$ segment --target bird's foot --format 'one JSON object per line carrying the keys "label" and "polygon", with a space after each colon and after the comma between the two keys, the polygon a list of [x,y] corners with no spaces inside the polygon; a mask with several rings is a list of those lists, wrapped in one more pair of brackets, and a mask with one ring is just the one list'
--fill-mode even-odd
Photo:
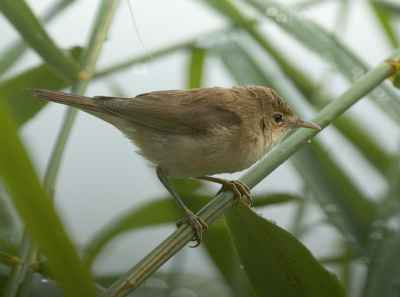
{"label": "bird's foot", "polygon": [[197,244],[194,246],[188,246],[193,248],[198,246],[201,244],[202,240],[202,233],[208,231],[208,226],[204,221],[204,220],[199,217],[189,210],[188,209],[185,213],[185,217],[177,222],[176,224],[178,228],[185,224],[185,223],[189,223],[193,228],[195,232],[195,236],[193,240],[193,241],[197,241]]}
{"label": "bird's foot", "polygon": [[242,195],[245,195],[249,201],[248,205],[250,208],[253,204],[253,201],[251,196],[249,187],[242,182],[243,181],[235,180],[231,180],[221,179],[221,183],[222,185],[221,189],[217,192],[216,196],[217,196],[221,193],[229,189],[233,191],[235,193],[235,197],[237,201],[236,205],[239,204],[242,199]]}

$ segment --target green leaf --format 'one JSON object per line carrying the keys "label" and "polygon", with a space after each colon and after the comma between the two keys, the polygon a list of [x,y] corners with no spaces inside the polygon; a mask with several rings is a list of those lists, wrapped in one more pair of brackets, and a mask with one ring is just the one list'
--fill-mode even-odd
{"label": "green leaf", "polygon": [[[5,50],[0,60],[0,76],[8,70],[22,55],[28,47],[23,40],[19,40],[10,46]],[[44,16],[43,19],[46,23],[52,19],[65,9],[68,5],[77,0],[61,0],[54,4],[48,11]]]}
{"label": "green leaf", "polygon": [[21,0],[4,0],[0,2],[0,10],[14,26],[19,32],[27,43],[39,54],[52,70],[67,79],[74,80],[80,77],[80,70],[77,62],[70,56],[66,53],[60,50],[49,36],[41,24],[37,19],[25,1]]}
{"label": "green leaf", "polygon": [[[182,212],[175,202],[172,197],[169,196],[163,199],[156,199],[140,207],[136,206],[120,215],[111,222],[107,223],[93,238],[85,249],[84,256],[86,265],[89,266],[93,263],[94,258],[98,255],[102,248],[115,237],[119,234],[139,228],[157,225],[167,223],[174,223],[183,217],[183,213]],[[189,197],[185,197],[180,194],[188,208],[195,212],[195,209],[205,205],[209,201],[208,197],[193,196]]]}
{"label": "green leaf", "polygon": [[98,255],[102,248],[116,236],[127,231],[142,227],[175,222],[182,218],[182,212],[173,200],[173,199],[169,197],[165,199],[156,199],[140,207],[135,207],[116,217],[112,222],[108,222],[105,226],[96,233],[85,249],[84,256],[86,266],[91,266],[95,257]]}
{"label": "green leaf", "polygon": [[388,167],[390,164],[390,160],[388,154],[375,142],[377,141],[361,124],[351,117],[347,115],[342,115],[334,124],[336,128],[338,128],[342,135],[346,137],[367,159],[375,168],[383,174],[387,176]]}
{"label": "green leaf", "polygon": [[[391,24],[392,20],[393,13],[392,9],[389,9],[384,6],[377,1],[373,1],[371,0],[369,1],[373,10],[378,18],[380,22],[382,27],[386,33],[393,47],[396,48],[399,46],[399,42],[398,42],[396,37],[396,33],[393,29]],[[398,5],[399,10],[400,12],[400,8]]]}
{"label": "green leaf", "polygon": [[258,215],[242,203],[235,207],[230,209],[225,215],[228,227],[231,234],[235,248],[246,273],[258,296],[279,296],[292,297],[308,296],[312,297],[319,296],[344,296],[344,291],[336,277],[326,270],[298,240],[286,231]]}
{"label": "green leaf", "polygon": [[[202,188],[209,183],[195,179],[172,179],[172,178],[168,180],[176,192],[180,197],[185,200],[190,200],[189,198],[194,196],[195,192],[200,189]],[[190,197],[187,199],[185,199],[185,197]]]}
{"label": "green leaf", "polygon": [[293,201],[297,202],[302,200],[304,198],[297,196],[285,194],[269,194],[264,196],[260,195],[252,195],[253,201],[253,206],[265,206],[267,205],[278,204]]}
{"label": "green leaf", "polygon": [[[331,34],[313,21],[304,18],[304,14],[294,9],[289,9],[275,1],[255,0],[247,0],[247,2],[253,5],[263,15],[269,18],[273,21],[288,33],[311,50],[319,54],[327,60],[339,70],[349,81],[353,83],[358,80],[361,76],[369,71],[369,67],[357,56]],[[400,100],[394,90],[385,85],[381,85],[368,95],[373,101],[373,102],[391,117],[395,122],[400,123],[400,117],[396,116],[400,113]],[[282,16],[285,21],[282,21]]]}
{"label": "green leaf", "polygon": [[[48,101],[34,97],[32,93],[24,90],[26,88],[40,88],[54,90],[60,90],[69,86],[71,82],[70,80],[60,76],[45,64],[28,70],[21,74],[0,83],[0,102],[2,102],[9,112],[15,123],[18,126],[22,125],[30,119],[48,103]],[[72,55],[78,59],[82,49],[77,47],[72,50]]]}
{"label": "green leaf", "polygon": [[206,50],[201,48],[193,47],[191,50],[191,59],[189,69],[189,88],[200,88],[201,86],[201,82],[203,70],[203,65],[204,59],[206,52]]}
{"label": "green leaf", "polygon": [[32,237],[41,247],[44,255],[46,255],[51,262],[54,268],[54,275],[59,282],[66,296],[95,296],[93,291],[89,274],[82,266],[75,250],[68,238],[53,208],[49,199],[40,186],[39,182],[27,154],[24,149],[17,135],[17,131],[4,107],[0,103],[0,138],[4,144],[0,146],[0,174],[7,186],[8,191],[18,211],[26,223],[26,227]]}
{"label": "green leaf", "polygon": [[364,198],[348,177],[341,171],[337,165],[321,147],[315,140],[312,143],[298,151],[292,159],[299,174],[304,180],[308,188],[312,190],[316,199],[322,206],[326,213],[359,255],[366,255],[367,251],[368,237],[375,214],[376,206]]}
{"label": "green leaf", "polygon": [[364,292],[362,296],[369,297],[394,296],[398,294],[399,288],[398,282],[400,275],[400,258],[397,256],[400,249],[400,232],[390,232],[385,236],[384,240],[379,241],[375,255],[369,263],[369,269]]}
{"label": "green leaf", "polygon": [[219,56],[227,69],[233,77],[236,82],[241,85],[258,85],[267,86],[277,90],[277,86],[271,78],[271,76],[267,76],[260,67],[248,54],[239,43],[230,38],[230,39],[223,41],[225,42],[216,43],[213,48]]}
{"label": "green leaf", "polygon": [[400,4],[393,1],[380,0],[378,1],[376,0],[372,2],[376,5],[390,12],[400,14]]}
{"label": "green leaf", "polygon": [[19,126],[25,123],[30,119],[48,103],[48,101],[34,97],[32,93],[24,90],[24,88],[41,88],[55,90],[59,90],[68,86],[70,82],[53,73],[48,66],[41,66],[31,69],[23,73],[0,84],[0,100],[2,103],[8,110],[16,125]]}
{"label": "green leaf", "polygon": [[202,0],[222,14],[229,18],[235,25],[243,28],[279,65],[281,68],[283,73],[287,75],[297,86],[306,98],[311,98],[314,92],[315,87],[308,76],[302,71],[297,68],[288,60],[282,55],[280,49],[276,48],[274,41],[268,39],[268,37],[260,33],[258,20],[250,19],[238,8],[231,1],[223,0],[218,1],[208,0]]}
{"label": "green leaf", "polygon": [[2,55],[0,59],[0,76],[8,70],[22,55],[26,50],[28,48],[23,41],[20,41],[16,43],[11,45]]}
{"label": "green leaf", "polygon": [[236,296],[244,297],[247,296],[256,296],[254,291],[243,269],[236,253],[235,252],[226,224],[223,220],[218,220],[210,227],[208,232],[204,234],[203,242],[209,254],[226,280],[230,285]]}

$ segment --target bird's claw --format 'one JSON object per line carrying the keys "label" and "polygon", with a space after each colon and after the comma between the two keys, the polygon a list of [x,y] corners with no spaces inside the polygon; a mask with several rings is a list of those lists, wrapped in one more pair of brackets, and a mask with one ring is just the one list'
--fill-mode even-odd
{"label": "bird's claw", "polygon": [[238,205],[242,199],[242,195],[246,196],[249,202],[248,206],[250,207],[253,205],[253,201],[251,196],[249,187],[241,181],[237,180],[224,180],[221,189],[217,192],[216,196],[217,196],[221,193],[229,189],[233,191],[235,193],[235,197],[237,201],[236,205]]}
{"label": "bird's claw", "polygon": [[186,223],[190,224],[193,228],[195,232],[195,236],[192,241],[197,241],[197,244],[194,246],[188,246],[193,248],[198,246],[201,244],[202,240],[202,233],[208,231],[208,226],[204,221],[203,219],[196,215],[192,212],[188,210],[188,211],[185,212],[185,217],[177,222],[176,224],[178,228],[185,224]]}

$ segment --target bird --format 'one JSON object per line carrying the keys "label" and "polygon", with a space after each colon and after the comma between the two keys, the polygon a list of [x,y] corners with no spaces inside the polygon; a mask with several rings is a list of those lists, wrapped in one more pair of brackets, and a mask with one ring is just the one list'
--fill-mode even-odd
{"label": "bird", "polygon": [[202,219],[187,208],[169,182],[167,178],[194,178],[218,183],[222,185],[218,194],[229,189],[233,191],[238,204],[242,199],[242,195],[246,196],[249,207],[253,204],[249,188],[242,181],[217,178],[212,175],[237,172],[248,168],[258,161],[277,145],[289,131],[299,128],[321,129],[318,125],[301,119],[295,115],[291,108],[277,92],[267,86],[251,86],[235,86],[230,88],[216,87],[197,88],[186,90],[169,90],[144,93],[131,98],[100,96],[89,97],[56,91],[31,88],[26,90],[34,93],[36,97],[78,108],[113,125],[135,144],[139,154],[149,161],[156,171],[158,178],[174,199],[184,214],[184,218],[177,222],[177,228],[187,223],[191,225],[195,232],[193,240],[197,241],[196,247],[202,243],[202,233],[208,231],[208,226]]}

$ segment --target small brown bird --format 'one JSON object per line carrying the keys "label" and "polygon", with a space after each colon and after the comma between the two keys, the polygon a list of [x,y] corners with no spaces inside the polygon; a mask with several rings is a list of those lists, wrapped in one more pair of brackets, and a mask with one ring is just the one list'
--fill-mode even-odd
{"label": "small brown bird", "polygon": [[76,107],[97,117],[115,126],[134,142],[139,149],[138,153],[151,162],[156,168],[157,176],[185,214],[185,218],[177,222],[178,227],[187,222],[194,227],[198,247],[202,240],[202,232],[207,231],[208,226],[202,219],[194,214],[186,207],[170,184],[167,178],[195,178],[219,183],[223,185],[218,193],[230,189],[234,191],[239,203],[242,194],[246,196],[251,207],[252,201],[249,188],[243,182],[226,180],[208,176],[221,173],[232,173],[246,169],[259,160],[277,144],[290,131],[300,127],[320,129],[316,124],[299,119],[288,105],[274,90],[261,86],[240,86],[242,87],[223,88],[219,87],[182,90],[159,91],[141,94],[133,98],[106,97],[102,96],[88,97],[66,93],[39,89],[27,89],[40,98]]}

